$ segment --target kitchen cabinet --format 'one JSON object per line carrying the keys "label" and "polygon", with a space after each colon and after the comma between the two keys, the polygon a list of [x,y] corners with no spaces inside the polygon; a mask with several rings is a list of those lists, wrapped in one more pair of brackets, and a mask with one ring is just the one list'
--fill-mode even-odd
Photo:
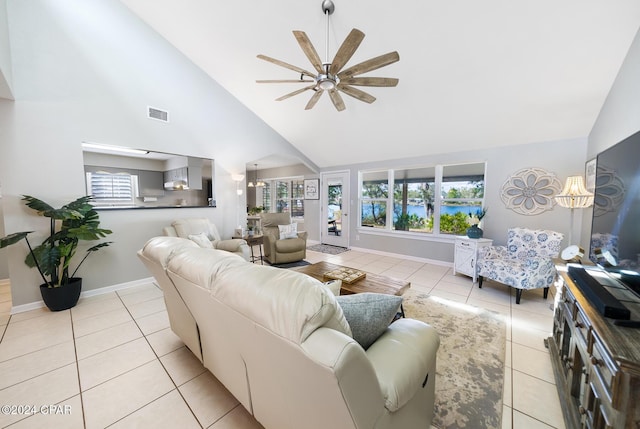
{"label": "kitchen cabinet", "polygon": [[139,195],[142,197],[159,197],[164,196],[165,193],[163,183],[164,178],[163,172],[159,171],[139,170],[138,173],[138,183]]}
{"label": "kitchen cabinet", "polygon": [[[181,167],[173,169],[164,172],[164,183],[177,183],[187,187],[191,190],[202,190],[202,167]],[[173,186],[169,184],[168,189],[173,188]]]}

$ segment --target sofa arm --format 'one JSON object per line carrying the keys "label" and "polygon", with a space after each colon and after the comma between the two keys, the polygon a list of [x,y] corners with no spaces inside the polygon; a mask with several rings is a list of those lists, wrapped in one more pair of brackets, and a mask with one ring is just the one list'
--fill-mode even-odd
{"label": "sofa arm", "polygon": [[275,243],[278,239],[279,238],[265,231],[263,234],[263,241],[264,255],[267,257],[271,255],[275,255]]}
{"label": "sofa arm", "polygon": [[227,240],[220,240],[215,242],[215,248],[221,250],[232,252],[242,252],[242,246],[248,246],[246,241],[243,239],[229,239]]}
{"label": "sofa arm", "polygon": [[174,227],[172,226],[165,226],[162,231],[164,236],[175,237],[177,237],[178,236],[176,231]]}
{"label": "sofa arm", "polygon": [[307,231],[298,231],[297,236],[302,239],[306,242],[307,240],[308,235]]}
{"label": "sofa arm", "polygon": [[526,289],[533,288],[549,287],[555,280],[557,273],[554,261],[550,258],[546,257],[530,257],[522,261],[522,265],[523,269],[529,272],[528,281],[529,282],[525,287]]}
{"label": "sofa arm", "polygon": [[394,412],[401,408],[413,398],[418,389],[425,388],[428,379],[435,377],[435,362],[440,340],[435,328],[423,322],[412,319],[400,319],[390,325],[383,335],[372,345],[367,349],[366,353],[376,372],[385,401],[385,406],[390,412]]}

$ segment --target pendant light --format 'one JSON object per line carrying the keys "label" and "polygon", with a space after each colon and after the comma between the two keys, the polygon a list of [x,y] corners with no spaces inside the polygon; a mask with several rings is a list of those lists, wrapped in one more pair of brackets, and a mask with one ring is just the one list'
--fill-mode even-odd
{"label": "pendant light", "polygon": [[255,168],[255,172],[254,176],[255,182],[253,181],[249,181],[247,185],[247,187],[253,188],[254,187],[263,187],[265,186],[265,182],[258,179],[257,164],[254,164]]}

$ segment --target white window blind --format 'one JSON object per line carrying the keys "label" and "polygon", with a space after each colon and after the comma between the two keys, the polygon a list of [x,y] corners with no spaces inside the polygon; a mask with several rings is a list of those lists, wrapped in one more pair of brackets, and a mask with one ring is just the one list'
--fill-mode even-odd
{"label": "white window blind", "polygon": [[126,173],[91,172],[87,174],[87,183],[94,202],[99,205],[127,205],[134,204],[136,176]]}

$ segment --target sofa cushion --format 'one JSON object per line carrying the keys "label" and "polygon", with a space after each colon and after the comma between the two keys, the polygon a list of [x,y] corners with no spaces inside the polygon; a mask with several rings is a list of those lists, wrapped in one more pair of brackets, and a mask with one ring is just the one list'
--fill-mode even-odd
{"label": "sofa cushion", "polygon": [[298,237],[297,232],[297,222],[296,224],[295,222],[287,225],[278,225],[279,233],[279,239],[282,240],[289,239],[293,239]]}
{"label": "sofa cushion", "polygon": [[144,257],[158,264],[164,268],[170,259],[175,253],[187,248],[199,248],[194,242],[183,238],[173,237],[154,237],[148,241],[140,252]]}
{"label": "sofa cushion", "polygon": [[175,229],[178,236],[180,237],[187,238],[190,234],[194,234],[205,233],[211,241],[213,239],[215,238],[209,235],[209,227],[210,223],[208,219],[204,218],[190,218],[186,219],[178,219],[171,224]]}
{"label": "sofa cushion", "polygon": [[321,326],[339,331],[351,337],[351,331],[341,309],[330,290],[316,279],[298,272],[260,265],[244,264],[219,271],[211,290],[212,296],[262,326],[282,337],[299,344],[305,341],[308,336]]}
{"label": "sofa cushion", "polygon": [[195,242],[199,246],[203,248],[208,248],[212,249],[214,248],[213,244],[206,233],[204,232],[200,232],[202,233],[194,234],[189,234],[188,237],[191,241]]}
{"label": "sofa cushion", "polygon": [[402,298],[399,296],[383,294],[369,293],[360,293],[362,294],[343,295],[335,298],[342,309],[351,329],[354,339],[365,349],[375,342],[385,331],[396,315],[402,302]]}
{"label": "sofa cushion", "polygon": [[208,289],[215,284],[220,273],[229,267],[246,265],[246,261],[237,254],[222,250],[201,248],[194,244],[193,248],[182,249],[170,258],[167,264],[167,270],[198,286]]}

